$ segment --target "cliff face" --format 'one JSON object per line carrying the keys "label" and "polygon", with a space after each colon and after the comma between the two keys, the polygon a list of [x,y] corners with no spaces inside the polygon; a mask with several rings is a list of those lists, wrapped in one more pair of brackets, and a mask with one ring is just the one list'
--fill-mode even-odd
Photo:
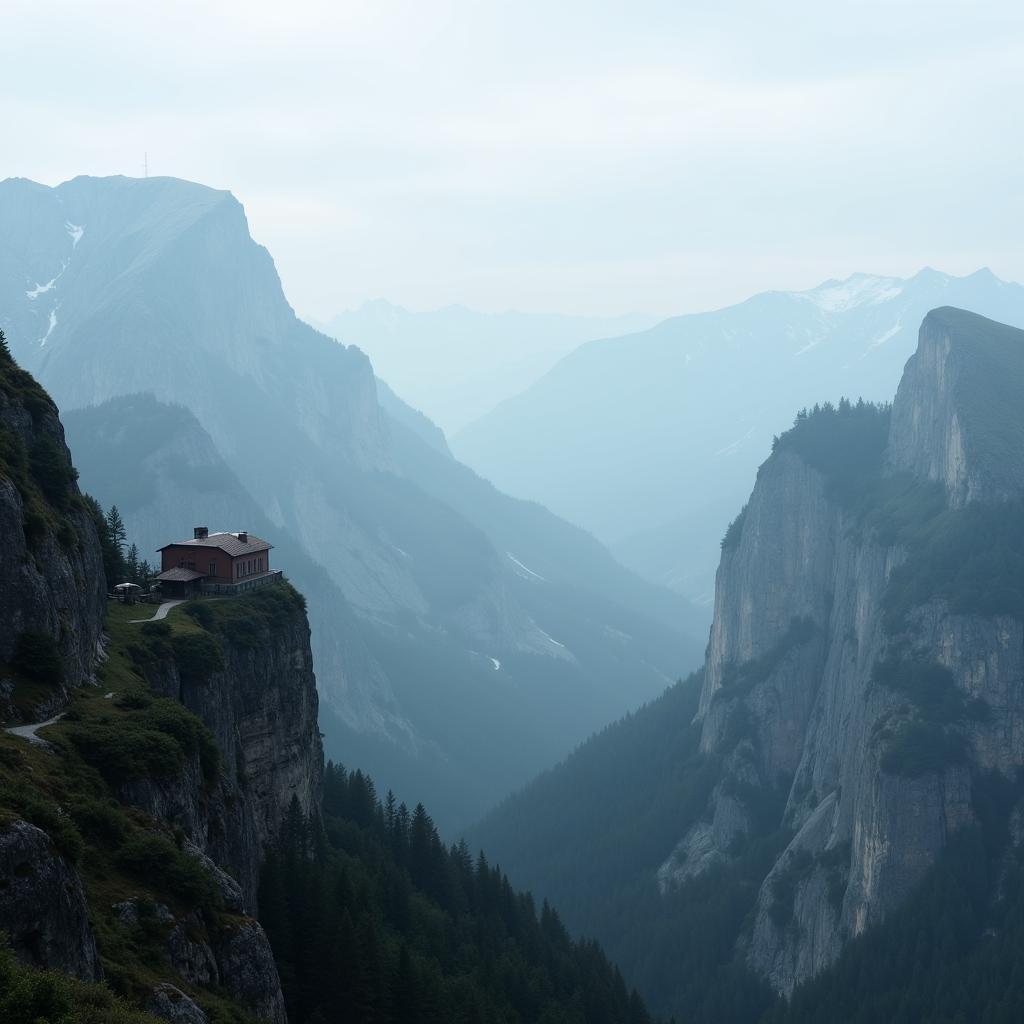
{"label": "cliff face", "polygon": [[[44,718],[65,703],[68,691],[92,679],[100,642],[106,586],[96,528],[78,489],[56,409],[44,391],[11,361],[4,348],[0,353],[0,622],[0,719]],[[32,670],[35,651],[44,642],[55,659],[48,673]]]}
{"label": "cliff face", "polygon": [[254,917],[260,862],[294,800],[307,816],[319,815],[322,762],[316,688],[304,599],[285,583],[239,598],[197,603],[159,623],[139,623],[152,608],[107,603],[95,509],[79,494],[55,407],[33,380],[14,365],[4,348],[0,355],[0,609],[8,628],[0,631],[0,693],[6,720],[40,719],[62,710],[62,719],[31,738],[0,731],[0,925],[17,957],[33,966],[57,969],[87,981],[102,979],[136,1005],[164,1018],[203,1024],[226,999],[237,1010],[276,1024],[285,1022],[284,1002],[269,942]]}
{"label": "cliff face", "polygon": [[[1024,451],[1024,379],[1011,372],[1024,353],[1024,335],[958,311],[939,310],[924,320],[918,352],[909,363],[871,470],[843,479],[841,464],[858,458],[858,442],[843,438],[844,425],[861,417],[860,439],[884,426],[885,411],[850,409],[810,417],[782,439],[760,471],[750,502],[724,543],[700,709],[702,751],[722,764],[720,778],[703,819],[691,827],[659,872],[662,887],[674,886],[735,855],[755,836],[770,836],[781,851],[759,889],[752,925],[739,939],[740,951],[753,969],[784,994],[835,960],[845,944],[903,901],[957,830],[975,821],[973,803],[979,777],[993,771],[1011,779],[1023,763],[1024,627],[1019,617],[956,587],[921,554],[928,533],[914,531],[943,516],[947,541],[971,530],[965,518],[982,508],[999,518],[1004,502],[1024,493],[1019,461],[993,457],[993,444],[1016,437],[1014,452]],[[1015,386],[1016,401],[1005,417],[1000,410]],[[821,445],[830,430],[839,438],[830,452]]]}
{"label": "cliff face", "polygon": [[[147,779],[127,785],[123,792],[130,802],[181,828],[216,863],[229,866],[242,887],[246,908],[253,911],[263,848],[275,839],[293,798],[307,817],[319,815],[323,753],[317,722],[318,703],[307,619],[297,594],[286,586],[287,597],[268,604],[268,594],[242,599],[224,609],[211,602],[203,619],[220,653],[218,668],[198,672],[170,658],[144,667],[154,691],[181,702],[201,720],[213,736],[227,771],[212,795],[204,788],[198,754],[193,758],[180,778],[168,781]],[[259,637],[237,627],[240,602],[251,606],[253,619],[266,627]],[[229,626],[217,611],[230,613]]]}
{"label": "cliff face", "polygon": [[922,324],[917,352],[909,359],[893,408],[892,435],[888,455],[892,468],[940,482],[947,489],[951,506],[958,509],[974,501],[990,503],[1015,497],[1024,491],[1024,453],[1019,442],[1024,430],[1024,406],[1021,401],[1024,356],[1016,330],[950,307],[931,311]]}

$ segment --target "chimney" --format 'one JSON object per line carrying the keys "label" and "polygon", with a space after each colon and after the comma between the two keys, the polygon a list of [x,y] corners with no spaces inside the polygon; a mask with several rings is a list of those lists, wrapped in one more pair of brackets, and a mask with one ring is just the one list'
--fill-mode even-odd
{"label": "chimney", "polygon": [[208,528],[204,526],[199,526],[194,528],[194,539],[199,540],[203,540],[208,538]]}
{"label": "chimney", "polygon": [[247,531],[240,531],[237,535],[239,541],[243,543],[248,543],[248,535]]}

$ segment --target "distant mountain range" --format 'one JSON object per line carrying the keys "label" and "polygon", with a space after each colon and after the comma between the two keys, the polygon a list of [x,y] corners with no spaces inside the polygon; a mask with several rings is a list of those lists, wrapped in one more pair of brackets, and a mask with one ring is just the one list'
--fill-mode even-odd
{"label": "distant mountain range", "polygon": [[672,318],[640,333],[589,342],[565,357],[541,379],[449,439],[454,453],[505,492],[541,502],[557,514],[596,533],[627,565],[709,607],[720,538],[753,484],[756,468],[769,453],[772,436],[786,430],[800,407],[845,396],[888,401],[916,344],[917,327],[929,309],[947,304],[963,307],[1012,325],[1024,326],[1024,287],[999,280],[987,268],[960,279],[927,268],[908,280],[859,274],[803,292],[770,292],[721,310]]}
{"label": "distant mountain range", "polygon": [[369,355],[377,372],[403,400],[422,411],[449,433],[460,429],[532,384],[560,359],[586,341],[643,330],[658,319],[641,313],[614,317],[589,317],[515,312],[485,313],[457,306],[417,313],[380,299],[341,313],[319,327],[345,343],[356,344]]}
{"label": "distant mountain range", "polygon": [[277,561],[308,594],[328,756],[372,770],[380,783],[431,805],[443,825],[466,819],[564,753],[594,729],[663,689],[679,672],[698,662],[702,646],[685,601],[625,570],[591,537],[538,506],[504,496],[451,458],[440,431],[378,381],[364,352],[335,342],[298,319],[285,299],[272,259],[250,236],[242,206],[228,193],[173,179],[77,178],[53,189],[17,178],[0,183],[0,324],[18,361],[41,379],[62,408],[83,485],[107,506],[116,502],[143,554],[201,524],[214,529],[252,528],[278,546]]}

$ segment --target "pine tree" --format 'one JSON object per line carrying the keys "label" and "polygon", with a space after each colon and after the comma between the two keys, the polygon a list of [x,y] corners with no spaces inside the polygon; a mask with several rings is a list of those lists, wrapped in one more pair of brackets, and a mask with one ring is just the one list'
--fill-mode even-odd
{"label": "pine tree", "polygon": [[127,575],[130,582],[141,585],[140,576],[141,578],[139,552],[136,544],[132,543],[129,548],[126,558]]}
{"label": "pine tree", "polygon": [[127,536],[126,528],[122,518],[116,505],[112,505],[106,516],[107,525],[110,537],[117,546],[119,550],[123,552],[123,547],[126,542]]}

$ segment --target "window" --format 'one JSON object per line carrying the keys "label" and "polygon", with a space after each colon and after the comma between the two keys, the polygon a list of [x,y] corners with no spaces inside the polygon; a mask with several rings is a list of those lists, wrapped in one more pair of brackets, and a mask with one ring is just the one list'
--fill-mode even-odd
{"label": "window", "polygon": [[217,563],[215,560],[211,560],[209,564],[209,575],[213,577],[217,577]]}
{"label": "window", "polygon": [[187,564],[187,568],[190,570],[195,571],[196,567],[196,563],[193,561],[189,561]]}

